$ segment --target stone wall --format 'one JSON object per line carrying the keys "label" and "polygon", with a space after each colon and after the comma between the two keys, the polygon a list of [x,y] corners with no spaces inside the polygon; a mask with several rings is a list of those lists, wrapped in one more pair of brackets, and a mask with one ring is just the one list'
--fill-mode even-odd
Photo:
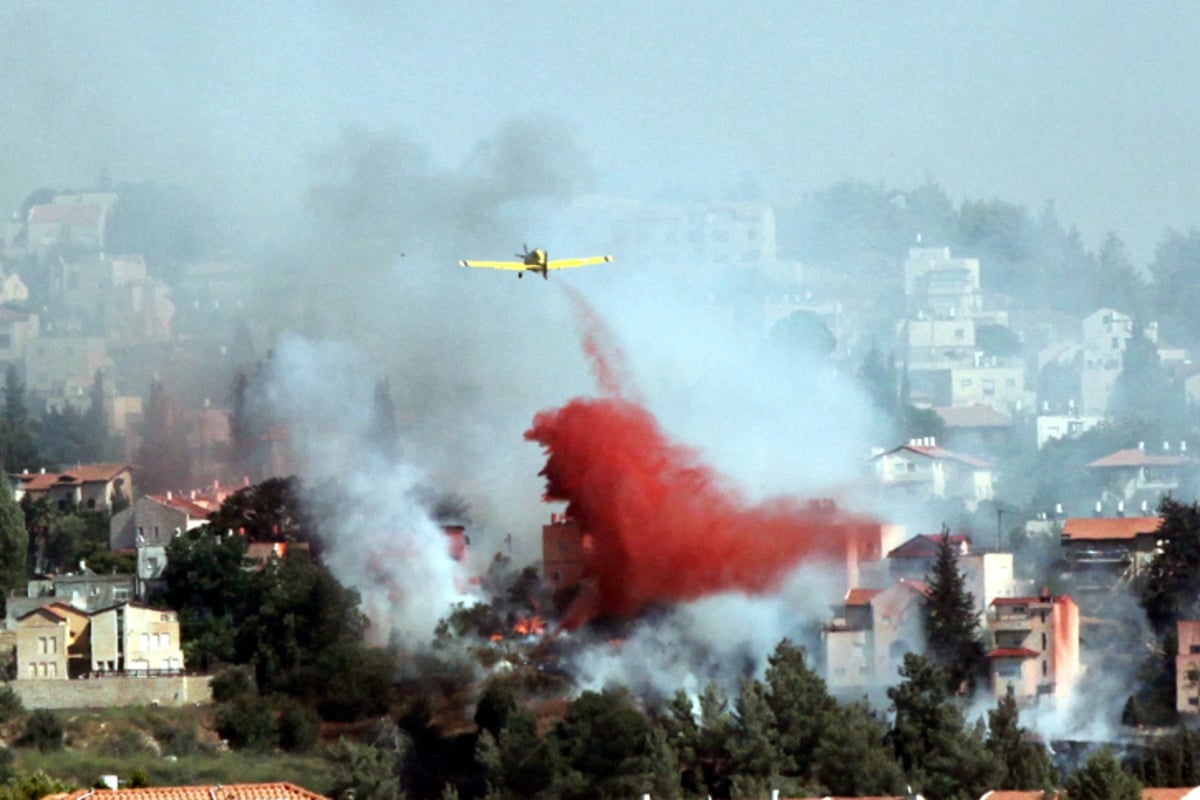
{"label": "stone wall", "polygon": [[211,676],[177,676],[173,677],[114,677],[94,679],[62,680],[17,680],[9,683],[27,709],[43,708],[58,709],[148,705],[173,706],[211,703]]}

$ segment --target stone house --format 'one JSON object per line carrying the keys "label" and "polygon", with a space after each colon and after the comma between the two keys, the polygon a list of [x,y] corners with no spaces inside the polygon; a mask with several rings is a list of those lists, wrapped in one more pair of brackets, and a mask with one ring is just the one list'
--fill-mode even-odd
{"label": "stone house", "polygon": [[133,495],[133,467],[126,463],[102,463],[81,465],[60,473],[36,472],[10,473],[10,479],[15,499],[19,502],[26,497],[35,500],[45,497],[62,510],[71,509],[106,511],[111,512],[122,497],[127,501]]}
{"label": "stone house", "polygon": [[178,616],[173,610],[156,609],[130,602],[89,613],[63,603],[45,604],[21,616],[16,622],[17,680],[78,678],[109,673],[151,675],[180,674],[184,670]]}

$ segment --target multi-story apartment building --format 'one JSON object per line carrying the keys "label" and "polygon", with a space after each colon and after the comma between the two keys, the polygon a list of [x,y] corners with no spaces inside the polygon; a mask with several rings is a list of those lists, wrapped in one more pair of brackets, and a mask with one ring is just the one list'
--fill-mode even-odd
{"label": "multi-story apartment building", "polygon": [[998,598],[991,601],[986,622],[990,689],[998,699],[1010,691],[1019,703],[1063,703],[1069,699],[1080,674],[1079,645],[1079,610],[1072,598],[1065,595],[1054,596],[1044,590],[1039,596]]}

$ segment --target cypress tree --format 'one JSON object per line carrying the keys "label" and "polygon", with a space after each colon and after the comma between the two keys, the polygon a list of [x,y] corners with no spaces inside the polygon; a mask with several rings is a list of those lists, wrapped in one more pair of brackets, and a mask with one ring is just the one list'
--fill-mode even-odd
{"label": "cypress tree", "polygon": [[927,578],[929,593],[924,609],[928,656],[943,669],[948,682],[947,688],[952,694],[969,693],[974,688],[976,676],[982,664],[983,648],[979,638],[979,622],[973,598],[966,587],[964,575],[958,568],[956,554],[951,543],[948,529],[943,528],[935,561]]}

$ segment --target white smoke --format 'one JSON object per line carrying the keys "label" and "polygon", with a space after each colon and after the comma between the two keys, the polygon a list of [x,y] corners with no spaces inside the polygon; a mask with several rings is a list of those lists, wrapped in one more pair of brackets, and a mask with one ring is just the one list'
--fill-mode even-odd
{"label": "white smoke", "polygon": [[425,476],[414,465],[386,461],[368,442],[374,378],[360,354],[345,343],[317,342],[292,335],[281,340],[271,365],[270,403],[289,430],[299,473],[311,491],[318,492],[333,479],[337,501],[336,513],[322,520],[321,531],[325,544],[323,559],[339,581],[361,593],[363,610],[371,621],[370,639],[378,644],[395,642],[413,649],[429,644],[437,622],[458,602],[466,599],[463,569],[450,555],[447,538],[422,501]]}
{"label": "white smoke", "polygon": [[784,637],[808,648],[812,666],[812,657],[819,651],[816,633],[841,591],[832,571],[809,564],[795,571],[775,594],[757,596],[733,592],[714,595],[689,603],[680,604],[666,613],[645,617],[625,640],[583,649],[570,659],[578,691],[599,690],[611,686],[626,686],[637,693],[668,697],[680,689],[695,697],[711,681],[730,694],[736,692],[739,679],[747,675],[761,676],[768,657]]}

